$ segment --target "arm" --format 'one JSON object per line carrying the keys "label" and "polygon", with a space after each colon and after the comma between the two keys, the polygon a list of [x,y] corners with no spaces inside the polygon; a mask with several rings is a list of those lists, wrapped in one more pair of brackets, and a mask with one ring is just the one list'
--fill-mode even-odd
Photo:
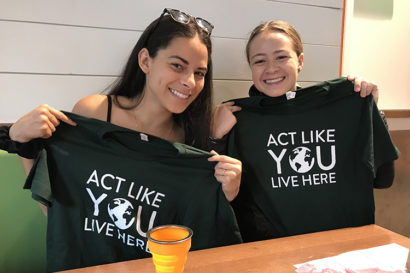
{"label": "arm", "polygon": [[211,138],[216,139],[220,139],[230,132],[230,131],[237,122],[236,118],[233,113],[241,110],[240,106],[235,106],[233,102],[228,102],[221,104],[217,105],[213,113],[211,124]]}
{"label": "arm", "polygon": [[[34,163],[34,159],[28,159],[28,158],[33,158],[37,155],[36,148],[34,148],[35,152],[30,146],[25,145],[21,145],[21,144],[15,141],[11,140],[9,133],[10,127],[8,126],[0,126],[0,149],[4,150],[10,153],[15,153],[19,154],[23,167],[24,171],[27,176],[31,169]],[[45,216],[47,216],[47,208],[43,204],[39,203],[40,207],[42,210]],[[29,157],[25,159],[24,157]]]}
{"label": "arm", "polygon": [[219,139],[214,138],[210,137],[211,149],[212,150],[216,151],[219,154],[226,154],[227,150],[227,142],[228,134],[223,137]]}
{"label": "arm", "polygon": [[[19,119],[18,121],[11,126],[9,133],[10,140],[17,146],[21,147],[20,151],[16,151],[19,155],[26,175],[28,175],[34,164],[34,159],[38,153],[42,148],[42,145],[38,145],[34,142],[27,143],[30,141],[37,138],[49,138],[56,129],[56,128],[60,123],[62,121],[74,126],[76,125],[74,122],[61,112],[45,104],[39,106]],[[47,216],[47,207],[40,203],[39,204],[45,216]]]}
{"label": "arm", "polygon": [[36,138],[41,138],[45,139],[51,137],[52,133],[54,132],[61,121],[65,122],[73,126],[77,125],[63,113],[47,105],[44,104],[39,106],[19,119],[12,126],[9,133],[12,140],[17,142],[24,143]]}
{"label": "arm", "polygon": [[211,135],[210,139],[211,143],[211,148],[217,152],[217,153],[224,154],[226,153],[226,146],[227,142],[226,139],[228,134],[236,123],[237,119],[233,113],[241,110],[240,106],[235,106],[233,102],[227,102],[222,104],[217,105],[214,110],[211,122]]}
{"label": "arm", "polygon": [[4,150],[10,153],[17,153],[18,151],[17,143],[11,140],[9,133],[10,127],[11,126],[0,126],[0,149],[3,150]]}
{"label": "arm", "polygon": [[393,184],[394,176],[395,176],[394,161],[390,161],[392,162],[387,162],[383,164],[377,169],[376,176],[373,183],[374,183],[374,188],[379,189],[383,189],[388,188]]}
{"label": "arm", "polygon": [[20,154],[24,172],[28,175],[34,163],[34,155],[42,148],[41,145],[37,147],[35,143],[31,144],[27,142],[37,138],[41,138],[45,139],[50,137],[60,123],[62,121],[74,126],[76,125],[74,122],[61,112],[47,105],[44,104],[37,107],[33,110],[22,117],[15,123],[11,126],[9,133],[10,139],[16,143],[27,143],[22,145],[26,151],[31,150],[32,157],[25,158],[25,153]]}
{"label": "arm", "polygon": [[19,155],[19,156],[31,159],[36,158],[39,150],[43,149],[43,143],[40,141],[35,141],[28,143],[22,143],[15,141],[13,141],[10,137],[9,131],[11,126],[0,126],[0,149],[3,150],[7,151],[9,153],[14,153]]}

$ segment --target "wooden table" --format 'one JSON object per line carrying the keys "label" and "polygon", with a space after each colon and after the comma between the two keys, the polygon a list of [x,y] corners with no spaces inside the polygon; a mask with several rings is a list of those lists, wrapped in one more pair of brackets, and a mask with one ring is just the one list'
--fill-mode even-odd
{"label": "wooden table", "polygon": [[[362,226],[364,227],[349,228],[301,235],[243,244],[189,252],[187,261],[184,273],[206,273],[215,272],[228,273],[253,272],[258,273],[273,272],[277,273],[288,272],[295,272],[293,265],[315,259],[333,256],[349,251],[368,248],[392,243],[396,243],[405,247],[410,248],[410,238],[398,234],[376,225]],[[109,273],[113,272],[124,273],[138,272],[139,273],[151,273],[155,272],[154,266],[151,258],[143,259],[65,271],[63,272],[80,273]]]}

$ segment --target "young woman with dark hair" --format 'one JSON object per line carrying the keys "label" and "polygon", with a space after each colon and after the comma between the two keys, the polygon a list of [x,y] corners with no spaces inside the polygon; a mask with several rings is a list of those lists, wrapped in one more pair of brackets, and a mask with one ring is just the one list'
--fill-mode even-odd
{"label": "young woman with dark hair", "polygon": [[[186,22],[178,22],[181,18],[177,11],[170,9],[165,9],[161,16],[150,24],[142,34],[131,54],[119,79],[107,95],[91,95],[80,100],[73,108],[73,112],[89,117],[106,121],[123,127],[157,136],[172,141],[186,144],[205,150],[210,149],[209,137],[212,106],[212,61],[211,57],[212,49],[210,36],[213,26],[203,18],[193,18]],[[49,138],[61,121],[74,125],[63,113],[47,105],[41,105],[18,120],[10,129],[9,133],[12,140],[21,143],[25,143],[35,138]],[[215,154],[209,161],[218,161],[215,170],[215,176],[222,186],[228,200],[233,200],[239,191],[241,164],[237,159]],[[23,163],[27,172],[31,167],[32,161]]]}
{"label": "young woman with dark hair", "polygon": [[[142,34],[131,54],[121,76],[108,95],[90,95],[77,102],[72,113],[64,113],[46,105],[41,105],[18,120],[10,129],[9,134],[15,145],[8,145],[10,151],[16,151],[23,155],[34,156],[36,148],[30,140],[47,138],[46,155],[42,154],[33,168],[33,160],[25,167],[26,171],[34,168],[26,183],[26,187],[31,189],[34,199],[42,203],[44,212],[48,214],[47,247],[49,271],[57,271],[145,257],[150,257],[146,242],[146,232],[154,226],[165,224],[177,224],[189,226],[193,230],[192,249],[199,249],[239,243],[241,239],[235,217],[228,201],[232,201],[238,193],[241,175],[241,162],[228,156],[205,152],[196,148],[209,150],[212,88],[211,33],[213,26],[204,19],[193,17],[177,10],[165,9],[160,17],[151,23]],[[22,142],[26,147],[19,147]]]}

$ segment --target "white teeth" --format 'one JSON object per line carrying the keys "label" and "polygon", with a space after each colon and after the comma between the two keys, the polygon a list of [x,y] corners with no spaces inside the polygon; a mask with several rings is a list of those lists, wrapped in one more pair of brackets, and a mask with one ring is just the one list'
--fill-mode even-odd
{"label": "white teeth", "polygon": [[183,99],[187,99],[189,96],[189,95],[181,93],[173,89],[169,88],[169,89],[171,92],[172,93],[176,96]]}
{"label": "white teeth", "polygon": [[269,84],[274,83],[276,83],[283,80],[285,77],[280,77],[282,78],[279,78],[271,80],[265,80],[265,83]]}

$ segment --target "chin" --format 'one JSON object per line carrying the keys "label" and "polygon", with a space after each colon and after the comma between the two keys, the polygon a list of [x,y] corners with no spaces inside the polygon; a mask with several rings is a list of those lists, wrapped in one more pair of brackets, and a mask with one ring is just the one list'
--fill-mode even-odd
{"label": "chin", "polygon": [[181,114],[189,107],[182,107],[184,108],[178,107],[180,108],[174,108],[170,109],[170,112],[173,114]]}

